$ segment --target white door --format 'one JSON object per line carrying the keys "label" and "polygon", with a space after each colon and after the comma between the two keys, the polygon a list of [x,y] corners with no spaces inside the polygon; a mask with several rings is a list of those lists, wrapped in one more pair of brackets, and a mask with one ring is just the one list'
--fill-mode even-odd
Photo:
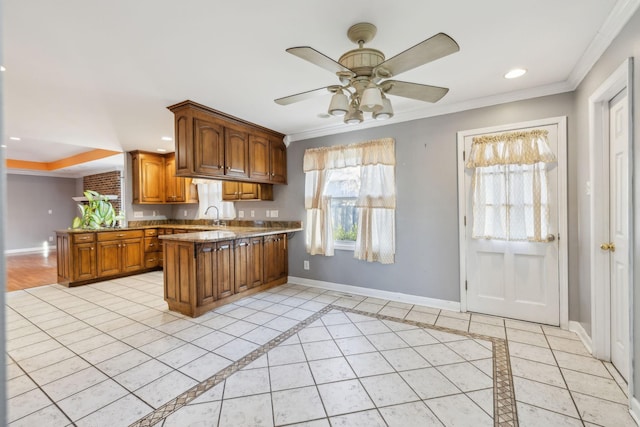
{"label": "white door", "polygon": [[610,167],[610,177],[609,181],[610,191],[610,240],[608,249],[605,241],[603,249],[610,251],[611,327],[611,358],[612,362],[624,378],[628,380],[629,362],[629,279],[629,223],[628,212],[629,208],[628,141],[628,102],[626,88],[610,102],[609,115]]}
{"label": "white door", "polygon": [[[466,292],[467,310],[475,312],[559,326],[560,312],[558,225],[558,169],[555,165],[548,169],[548,194],[550,218],[548,242],[519,242],[499,240],[473,239],[471,233],[473,222],[473,214],[471,182],[473,171],[465,170],[465,205],[466,217],[465,228]],[[551,149],[557,154],[559,127],[558,123],[530,128],[515,128],[508,131],[543,129],[548,131],[548,142]],[[473,137],[478,135],[466,135],[464,140],[465,152],[469,153]]]}

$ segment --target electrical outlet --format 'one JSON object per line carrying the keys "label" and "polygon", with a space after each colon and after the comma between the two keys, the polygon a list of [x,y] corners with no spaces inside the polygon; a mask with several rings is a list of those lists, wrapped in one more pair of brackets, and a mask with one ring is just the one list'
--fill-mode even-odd
{"label": "electrical outlet", "polygon": [[241,209],[238,213],[239,218],[244,218],[244,211],[242,210]]}
{"label": "electrical outlet", "polygon": [[142,211],[134,211],[134,218],[142,218],[144,216]]}
{"label": "electrical outlet", "polygon": [[309,262],[308,260],[304,260],[303,263],[304,270],[309,270],[310,268]]}
{"label": "electrical outlet", "polygon": [[52,209],[49,209],[48,212],[49,216],[50,215],[53,213]]}
{"label": "electrical outlet", "polygon": [[266,216],[267,218],[270,217],[270,210],[266,210]]}
{"label": "electrical outlet", "polygon": [[155,217],[156,216],[156,212],[154,209],[152,212],[152,216]]}
{"label": "electrical outlet", "polygon": [[252,218],[255,217],[255,212],[256,211],[252,210],[250,211],[250,215]]}
{"label": "electrical outlet", "polygon": [[49,236],[49,242],[53,242],[54,241],[54,237],[53,236]]}
{"label": "electrical outlet", "polygon": [[187,217],[188,213],[188,212],[185,208],[183,215],[185,217]]}
{"label": "electrical outlet", "polygon": [[271,217],[276,218],[278,217],[279,213],[279,211],[277,210],[271,210]]}

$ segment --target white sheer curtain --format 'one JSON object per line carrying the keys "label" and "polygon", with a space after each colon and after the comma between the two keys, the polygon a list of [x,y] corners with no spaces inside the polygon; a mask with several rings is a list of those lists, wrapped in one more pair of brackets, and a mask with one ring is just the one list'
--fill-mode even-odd
{"label": "white sheer curtain", "polygon": [[356,166],[360,168],[360,189],[357,199],[356,206],[359,221],[354,253],[354,258],[386,264],[394,263],[395,251],[395,214],[396,200],[395,177],[395,144],[393,139],[387,138],[352,145],[327,147],[306,150],[304,157],[305,187],[305,209],[307,210],[306,247],[308,254],[334,255],[332,223],[330,208],[330,197],[326,195],[327,178],[330,170]]}
{"label": "white sheer curtain", "polygon": [[547,130],[533,130],[525,132],[513,132],[474,138],[466,168],[474,168],[472,184],[473,220],[472,238],[540,242],[545,241],[549,232],[549,208],[547,168],[557,160],[547,142]]}
{"label": "white sheer curtain", "polygon": [[197,219],[215,219],[215,209],[211,209],[207,215],[204,214],[208,207],[215,206],[219,212],[219,219],[234,219],[236,215],[234,203],[222,201],[222,181],[205,179],[193,179],[193,184],[196,184],[198,193],[199,203]]}

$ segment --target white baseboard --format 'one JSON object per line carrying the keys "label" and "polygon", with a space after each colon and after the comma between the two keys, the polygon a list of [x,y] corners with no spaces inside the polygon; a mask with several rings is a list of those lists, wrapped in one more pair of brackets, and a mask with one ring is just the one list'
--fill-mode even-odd
{"label": "white baseboard", "polygon": [[636,398],[632,396],[630,399],[630,414],[636,423],[636,424],[640,425],[640,403]]}
{"label": "white baseboard", "polygon": [[460,311],[460,302],[444,300],[430,298],[395,292],[380,290],[349,285],[315,280],[290,276],[288,278],[289,283],[293,283],[313,287],[376,298],[385,299],[398,302],[421,305],[453,311]]}
{"label": "white baseboard", "polygon": [[[43,253],[44,251],[43,247],[41,245],[40,247],[28,248],[17,249],[5,250],[5,255],[19,254],[36,253]],[[56,250],[56,246],[49,246],[47,251],[54,251]]]}
{"label": "white baseboard", "polygon": [[586,348],[590,354],[593,354],[592,346],[592,342],[591,338],[580,323],[575,321],[569,321],[569,330],[576,333],[579,337]]}

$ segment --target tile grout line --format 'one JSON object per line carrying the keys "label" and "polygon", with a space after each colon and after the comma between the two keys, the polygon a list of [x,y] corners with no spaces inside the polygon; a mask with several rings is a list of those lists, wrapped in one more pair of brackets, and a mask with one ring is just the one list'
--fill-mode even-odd
{"label": "tile grout line", "polygon": [[334,308],[330,305],[327,306],[282,333],[262,346],[259,347],[206,380],[198,384],[137,421],[131,424],[130,427],[146,427],[151,426],[163,420],[174,412],[226,379],[232,374],[238,371],[251,363],[288,339],[300,330],[312,323]]}

